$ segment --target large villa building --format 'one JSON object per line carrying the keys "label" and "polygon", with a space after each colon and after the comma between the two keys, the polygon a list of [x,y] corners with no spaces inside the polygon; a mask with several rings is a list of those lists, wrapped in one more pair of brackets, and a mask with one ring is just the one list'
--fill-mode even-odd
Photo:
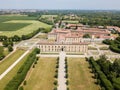
{"label": "large villa building", "polygon": [[[112,38],[110,39],[115,38],[111,36],[111,32],[110,31],[106,29],[92,28],[87,28],[81,25],[71,24],[73,25],[66,25],[68,26],[66,27],[70,29],[57,28],[52,30],[49,34],[48,32],[48,40],[44,41],[44,40],[39,42],[38,44],[40,49],[41,49],[41,52],[58,52],[62,50],[66,51],[67,52],[73,52],[86,53],[88,49],[88,42],[84,42],[83,40],[83,36],[86,34],[89,34],[91,37],[91,39],[99,38],[102,39],[108,39]],[[78,27],[75,29],[71,29],[71,27],[73,28],[74,27]]]}

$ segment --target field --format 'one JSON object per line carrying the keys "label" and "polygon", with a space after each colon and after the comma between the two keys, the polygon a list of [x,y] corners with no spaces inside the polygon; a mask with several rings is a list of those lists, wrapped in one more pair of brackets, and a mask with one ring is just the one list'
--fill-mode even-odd
{"label": "field", "polygon": [[28,25],[31,25],[28,23],[0,23],[0,31],[15,31],[25,27]]}
{"label": "field", "polygon": [[53,81],[54,83],[55,68],[56,58],[40,58],[38,62],[35,67],[36,68],[32,68],[28,74],[26,80],[27,80],[27,84],[28,85],[24,86],[24,90],[53,90],[54,86]]}
{"label": "field", "polygon": [[51,26],[41,22],[37,21],[37,17],[33,17],[23,16],[13,16],[7,15],[9,16],[0,16],[0,35],[12,36],[17,35],[19,36],[28,34],[36,30],[41,27],[47,28],[50,29],[51,27]]}
{"label": "field", "polygon": [[18,50],[12,54],[2,62],[0,64],[0,74],[1,74],[11,65],[25,52],[24,50]]}
{"label": "field", "polygon": [[79,22],[79,21],[67,20],[66,20],[61,21],[66,23],[73,24],[78,24]]}
{"label": "field", "polygon": [[4,88],[10,80],[14,77],[21,66],[26,60],[26,59],[29,54],[27,54],[14,68],[1,80],[0,81],[0,90],[4,90]]}
{"label": "field", "polygon": [[58,17],[58,15],[42,15],[41,18],[49,18],[54,17]]}
{"label": "field", "polygon": [[99,86],[97,86],[94,82],[96,81],[91,77],[94,75],[89,72],[92,71],[88,68],[89,66],[88,62],[84,60],[86,59],[82,58],[68,58],[68,68],[69,82],[69,86],[70,90],[99,90]]}
{"label": "field", "polygon": [[19,36],[28,34],[36,30],[41,27],[48,28],[52,27],[51,26],[41,22],[33,20],[14,20],[5,22],[3,22],[8,24],[11,23],[28,23],[26,24],[33,23],[23,28],[19,29],[15,31],[2,31],[1,30],[0,35],[4,35],[9,36],[18,35]]}

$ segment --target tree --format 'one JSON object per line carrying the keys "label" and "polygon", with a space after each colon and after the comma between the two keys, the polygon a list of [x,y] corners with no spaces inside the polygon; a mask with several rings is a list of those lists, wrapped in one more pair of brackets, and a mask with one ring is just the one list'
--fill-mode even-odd
{"label": "tree", "polygon": [[13,51],[13,49],[11,45],[8,46],[8,50],[9,52]]}
{"label": "tree", "polygon": [[2,43],[4,47],[7,47],[9,45],[8,42],[9,41],[3,41],[3,43]]}
{"label": "tree", "polygon": [[90,38],[92,37],[88,34],[84,34],[83,37],[84,38]]}

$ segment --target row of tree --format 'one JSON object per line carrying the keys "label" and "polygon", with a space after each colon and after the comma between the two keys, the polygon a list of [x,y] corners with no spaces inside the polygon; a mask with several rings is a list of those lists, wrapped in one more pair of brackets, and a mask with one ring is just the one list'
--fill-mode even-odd
{"label": "row of tree", "polygon": [[1,45],[0,47],[0,60],[2,60],[5,56],[3,52],[4,52],[4,49]]}
{"label": "row of tree", "polygon": [[105,90],[120,90],[120,59],[117,59],[113,62],[115,63],[110,63],[112,62],[108,61],[106,56],[105,55],[101,56],[100,57],[96,62],[92,57],[88,60],[91,60],[89,61],[92,67],[94,74],[95,72],[95,76],[98,80],[98,82],[101,86],[105,87]]}
{"label": "row of tree", "polygon": [[33,32],[26,35],[22,35],[21,37],[17,35],[15,35],[11,37],[4,36],[0,36],[0,41],[9,41],[9,43],[14,42],[21,41],[22,40],[26,40],[31,38],[37,34],[37,33],[42,32],[46,32],[46,33],[50,31],[50,29],[40,28],[38,30],[34,31]]}
{"label": "row of tree", "polygon": [[102,42],[106,44],[109,45],[110,50],[114,51],[112,52],[120,53],[120,37],[118,37],[114,40],[111,40],[107,39]]}
{"label": "row of tree", "polygon": [[5,90],[18,90],[18,89],[20,85],[24,80],[27,74],[27,73],[34,62],[37,60],[36,55],[37,54],[41,51],[37,48],[35,48],[29,55],[24,63],[20,68],[17,73],[12,79],[12,80],[9,81],[9,82],[4,89]]}

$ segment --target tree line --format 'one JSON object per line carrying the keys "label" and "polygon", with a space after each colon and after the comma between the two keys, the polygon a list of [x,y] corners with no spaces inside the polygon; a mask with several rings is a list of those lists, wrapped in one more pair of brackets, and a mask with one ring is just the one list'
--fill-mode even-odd
{"label": "tree line", "polygon": [[29,54],[29,55],[24,63],[19,69],[17,73],[12,79],[12,80],[9,81],[9,82],[4,89],[5,90],[18,90],[19,87],[24,80],[27,74],[27,73],[31,67],[34,62],[36,62],[37,59],[36,54],[39,54],[40,53],[40,49],[36,48]]}
{"label": "tree line", "polygon": [[115,63],[110,63],[112,62],[108,61],[105,55],[103,55],[97,60],[96,60],[92,57],[89,58],[90,67],[92,68],[92,72],[94,73],[94,78],[98,79],[97,80],[97,81],[96,83],[100,85],[102,89],[103,90],[120,90],[120,59],[117,59],[113,62]]}
{"label": "tree line", "polygon": [[114,40],[110,40],[108,39],[104,40],[103,43],[109,45],[110,50],[114,51],[112,52],[120,53],[120,36],[118,37]]}

